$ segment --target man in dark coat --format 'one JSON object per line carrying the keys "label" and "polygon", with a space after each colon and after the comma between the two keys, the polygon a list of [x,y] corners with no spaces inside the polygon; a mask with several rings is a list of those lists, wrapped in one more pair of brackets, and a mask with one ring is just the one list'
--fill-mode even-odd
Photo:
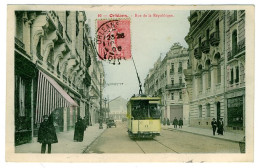
{"label": "man in dark coat", "polygon": [[174,128],[177,128],[178,122],[177,118],[175,117],[173,121]]}
{"label": "man in dark coat", "polygon": [[179,124],[178,122],[179,126],[179,128],[182,128],[183,125],[183,121],[181,117],[179,120]]}
{"label": "man in dark coat", "polygon": [[82,119],[80,118],[78,118],[78,120],[75,124],[74,139],[76,141],[82,142],[84,137],[84,134],[85,126]]}
{"label": "man in dark coat", "polygon": [[57,143],[58,141],[55,128],[53,124],[52,114],[49,118],[47,115],[44,115],[43,118],[44,120],[40,125],[38,133],[38,142],[41,143],[42,143],[41,149],[41,153],[45,153],[46,149],[46,145],[48,144],[48,153],[51,153],[51,144],[53,143]]}
{"label": "man in dark coat", "polygon": [[219,121],[218,120],[218,124],[217,127],[218,125],[218,130],[217,131],[218,135],[223,135],[223,131],[224,129],[223,125],[223,121],[221,117]]}
{"label": "man in dark coat", "polygon": [[213,130],[213,135],[215,135],[216,130],[217,126],[217,122],[214,117],[211,122],[211,123]]}

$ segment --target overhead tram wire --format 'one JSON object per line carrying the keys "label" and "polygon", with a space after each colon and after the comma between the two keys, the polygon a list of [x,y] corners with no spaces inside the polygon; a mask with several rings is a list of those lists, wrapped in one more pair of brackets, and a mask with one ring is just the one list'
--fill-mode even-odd
{"label": "overhead tram wire", "polygon": [[142,84],[140,79],[139,76],[135,63],[133,56],[132,55],[132,59],[136,72],[139,84],[139,94],[140,96],[143,92],[142,91]]}

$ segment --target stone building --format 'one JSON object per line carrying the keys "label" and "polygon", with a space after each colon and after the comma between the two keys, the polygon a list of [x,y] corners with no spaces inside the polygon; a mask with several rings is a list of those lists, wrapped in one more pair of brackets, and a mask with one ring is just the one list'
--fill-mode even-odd
{"label": "stone building", "polygon": [[227,104],[225,109],[226,113],[225,123],[228,129],[237,130],[244,130],[245,122],[245,13],[244,9],[239,11],[226,11],[226,26],[225,30],[226,46],[226,72],[226,104]]}
{"label": "stone building", "polygon": [[161,107],[162,113],[162,119],[167,118],[172,122],[175,117],[178,119],[182,118],[184,120],[184,124],[187,125],[189,120],[189,110],[188,99],[184,77],[183,69],[187,69],[187,63],[189,58],[188,54],[188,50],[180,45],[179,43],[175,43],[167,53],[165,57],[161,61],[161,57],[157,60],[152,69],[150,69],[149,73],[146,78],[144,85],[145,89],[145,93],[148,95],[161,97],[162,109]]}
{"label": "stone building", "polygon": [[234,109],[238,108],[237,100],[243,102],[244,88],[244,49],[242,45],[244,38],[244,21],[243,14],[238,15],[238,11],[197,11],[190,11],[190,15],[189,19],[190,25],[190,29],[188,34],[185,38],[189,46],[190,58],[188,70],[185,70],[185,78],[189,95],[190,107],[190,125],[195,126],[209,128],[211,127],[210,123],[213,117],[214,118],[218,119],[223,118],[226,127],[231,126],[227,121],[232,120],[239,116],[239,121],[243,118],[241,115],[244,111],[239,114],[235,114]]}
{"label": "stone building", "polygon": [[89,112],[89,90],[92,83],[89,71],[93,58],[97,58],[90,49],[89,29],[85,22],[87,18],[84,11],[15,11],[15,49],[14,47],[15,72],[14,76],[15,82],[15,105],[14,109],[15,113],[15,144],[17,145],[31,141],[33,136],[37,136],[37,131],[43,115],[52,115],[54,120],[54,125],[58,131],[66,131],[74,127],[74,124],[78,116],[85,117]]}
{"label": "stone building", "polygon": [[99,59],[98,61],[96,50],[94,44],[93,46],[93,41],[91,41],[91,46],[90,50],[92,50],[92,63],[90,67],[89,71],[91,75],[91,85],[89,95],[90,93],[89,101],[90,99],[90,115],[91,113],[90,122],[92,124],[97,123],[102,114],[103,103],[100,103],[100,99],[103,102],[102,92],[104,88],[105,83],[104,78],[104,70],[102,62]]}

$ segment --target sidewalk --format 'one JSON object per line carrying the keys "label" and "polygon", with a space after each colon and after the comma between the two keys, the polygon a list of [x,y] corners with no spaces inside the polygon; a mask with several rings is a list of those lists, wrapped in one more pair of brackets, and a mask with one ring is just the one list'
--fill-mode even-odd
{"label": "sidewalk", "polygon": [[[74,136],[74,130],[69,131],[65,132],[61,132],[57,133],[58,141],[58,143],[52,144],[52,153],[82,153],[84,149],[88,146],[98,137],[104,132],[106,128],[106,124],[103,124],[103,129],[99,129],[99,124],[95,124],[95,125],[87,127],[86,131],[84,133],[84,140],[81,142],[74,142],[73,138]],[[41,149],[41,145],[38,141],[37,143],[37,138],[34,138],[34,142],[21,145],[15,147],[15,152],[18,153],[40,153]]]}
{"label": "sidewalk", "polygon": [[172,130],[187,132],[195,134],[200,135],[206,136],[214,138],[226,140],[235,142],[239,142],[243,141],[243,139],[245,135],[241,133],[227,132],[224,131],[224,135],[219,135],[218,136],[217,131],[215,136],[213,136],[213,132],[212,129],[198,128],[194,127],[184,126],[181,128],[177,128],[177,129],[172,126],[174,125],[166,126],[162,125],[162,129],[167,130],[174,131]]}

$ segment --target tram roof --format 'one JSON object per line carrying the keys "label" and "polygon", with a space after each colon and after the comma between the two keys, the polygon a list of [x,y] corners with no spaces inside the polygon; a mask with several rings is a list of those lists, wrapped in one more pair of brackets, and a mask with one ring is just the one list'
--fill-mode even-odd
{"label": "tram roof", "polygon": [[130,98],[130,100],[159,100],[162,98],[158,97],[134,97]]}

